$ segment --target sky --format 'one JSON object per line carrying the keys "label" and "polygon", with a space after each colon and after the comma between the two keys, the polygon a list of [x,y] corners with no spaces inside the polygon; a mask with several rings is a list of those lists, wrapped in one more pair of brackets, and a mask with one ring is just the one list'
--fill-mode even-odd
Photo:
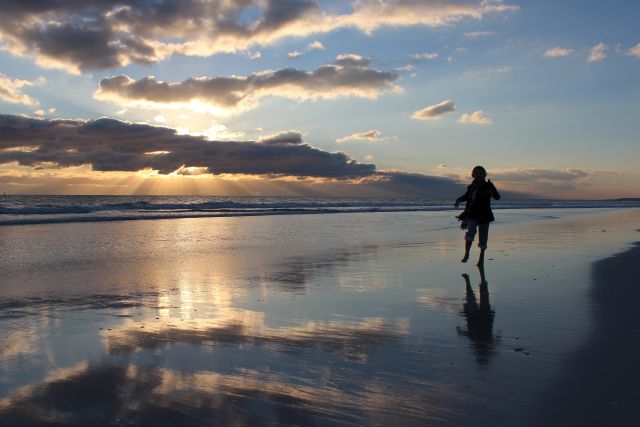
{"label": "sky", "polygon": [[640,107],[640,1],[407,0],[132,0],[0,1],[0,190],[9,194],[147,194],[449,197],[467,183],[473,166],[483,165],[498,188],[513,194],[550,198],[592,199],[640,196],[640,133],[637,126]]}

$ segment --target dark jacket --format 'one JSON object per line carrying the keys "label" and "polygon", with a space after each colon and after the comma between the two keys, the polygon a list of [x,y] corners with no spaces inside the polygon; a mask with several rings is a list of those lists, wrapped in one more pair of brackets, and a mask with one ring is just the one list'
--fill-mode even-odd
{"label": "dark jacket", "polygon": [[[483,181],[478,183],[474,182],[469,185],[465,194],[458,198],[456,201],[458,203],[466,201],[466,207],[463,215],[467,218],[475,220],[480,224],[492,222],[495,220],[491,208],[491,198],[499,200],[501,196],[491,181]],[[472,196],[475,189],[475,197]]]}

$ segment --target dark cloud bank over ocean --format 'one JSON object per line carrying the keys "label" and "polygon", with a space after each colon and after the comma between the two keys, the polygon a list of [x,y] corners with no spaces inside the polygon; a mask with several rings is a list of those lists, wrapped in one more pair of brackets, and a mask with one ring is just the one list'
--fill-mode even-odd
{"label": "dark cloud bank over ocean", "polygon": [[289,131],[262,138],[257,141],[210,141],[204,137],[178,134],[174,129],[144,124],[136,124],[105,118],[94,120],[48,120],[12,115],[0,115],[0,164],[17,164],[38,169],[59,168],[90,165],[94,171],[113,172],[133,172],[148,169],[157,170],[161,175],[176,172],[181,175],[189,175],[189,168],[214,175],[227,174],[241,174],[277,178],[286,177],[329,180],[336,190],[365,195],[389,195],[427,197],[450,197],[463,191],[463,186],[451,179],[403,172],[376,170],[375,165],[357,162],[344,153],[323,151],[304,142],[300,133]]}

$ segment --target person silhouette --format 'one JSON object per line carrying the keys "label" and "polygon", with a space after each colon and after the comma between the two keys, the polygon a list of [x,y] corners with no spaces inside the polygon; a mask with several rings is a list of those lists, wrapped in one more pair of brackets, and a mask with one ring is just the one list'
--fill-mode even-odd
{"label": "person silhouette", "polygon": [[480,364],[487,364],[489,357],[493,349],[493,325],[495,313],[490,304],[488,287],[483,266],[478,266],[480,274],[479,295],[480,299],[478,300],[471,285],[469,275],[465,273],[461,275],[465,281],[465,300],[461,314],[466,320],[466,330],[459,327],[457,329],[459,334],[467,336],[472,342],[473,348],[476,354],[477,359]]}
{"label": "person silhouette", "polygon": [[467,187],[467,191],[454,202],[454,207],[457,208],[461,202],[466,202],[465,208],[462,214],[457,218],[462,221],[461,228],[466,229],[465,238],[465,254],[461,261],[465,263],[468,261],[470,250],[476,234],[477,229],[479,232],[479,242],[480,254],[477,266],[483,265],[485,253],[487,246],[489,227],[490,222],[494,222],[494,216],[491,209],[491,197],[498,201],[501,197],[491,180],[486,180],[487,173],[483,166],[475,166],[472,172],[473,182]]}

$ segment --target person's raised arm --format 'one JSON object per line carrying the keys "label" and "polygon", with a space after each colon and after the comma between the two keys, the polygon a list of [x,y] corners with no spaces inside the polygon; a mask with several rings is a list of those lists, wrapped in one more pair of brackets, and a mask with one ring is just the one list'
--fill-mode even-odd
{"label": "person's raised arm", "polygon": [[490,191],[491,197],[492,197],[496,200],[500,200],[501,197],[495,186],[491,181],[489,178],[488,183],[488,187]]}

